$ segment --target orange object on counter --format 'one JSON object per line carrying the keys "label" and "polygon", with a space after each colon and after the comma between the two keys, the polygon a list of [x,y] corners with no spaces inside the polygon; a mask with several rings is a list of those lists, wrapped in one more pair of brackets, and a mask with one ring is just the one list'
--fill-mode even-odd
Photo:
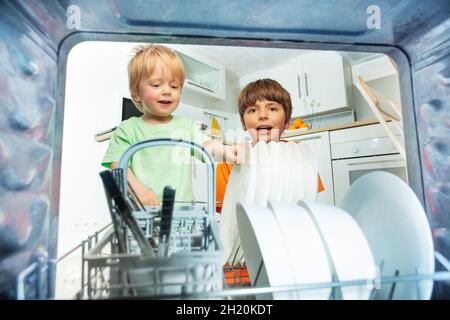
{"label": "orange object on counter", "polygon": [[298,129],[301,128],[302,123],[303,125],[303,120],[299,118],[297,119],[295,119],[293,123],[294,127]]}

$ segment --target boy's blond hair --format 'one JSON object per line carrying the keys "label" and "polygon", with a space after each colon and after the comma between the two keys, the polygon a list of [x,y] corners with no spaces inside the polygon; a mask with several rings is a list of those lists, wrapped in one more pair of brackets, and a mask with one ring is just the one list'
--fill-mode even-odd
{"label": "boy's blond hair", "polygon": [[277,81],[270,79],[260,79],[246,85],[240,93],[238,100],[239,113],[242,125],[246,128],[244,121],[244,113],[247,108],[255,105],[257,101],[265,100],[277,102],[282,106],[285,113],[285,122],[290,121],[292,113],[292,102],[289,94]]}
{"label": "boy's blond hair", "polygon": [[185,75],[184,67],[183,63],[176,53],[171,49],[162,45],[151,44],[149,45],[140,45],[134,48],[135,52],[133,57],[128,64],[128,71],[129,87],[132,99],[137,109],[144,113],[144,109],[141,103],[135,100],[135,96],[139,96],[139,84],[142,78],[150,75],[154,71],[157,60],[158,59],[171,70],[172,74],[180,83],[180,88],[182,89],[184,83]]}

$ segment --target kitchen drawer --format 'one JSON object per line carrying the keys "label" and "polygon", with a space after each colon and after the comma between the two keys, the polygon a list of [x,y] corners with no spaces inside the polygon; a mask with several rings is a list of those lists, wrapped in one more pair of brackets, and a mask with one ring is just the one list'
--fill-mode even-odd
{"label": "kitchen drawer", "polygon": [[[373,124],[369,125],[357,127],[338,130],[330,131],[330,142],[331,144],[362,140],[364,140],[376,138],[387,137],[387,134],[384,128],[381,124]],[[391,124],[393,123],[388,123],[389,129],[390,127],[395,136],[398,134],[397,129]]]}
{"label": "kitchen drawer", "polygon": [[388,154],[399,153],[395,147],[388,137],[380,137],[376,138],[354,141],[338,143],[331,144],[331,156],[333,160],[336,159],[350,158],[367,156]]}
{"label": "kitchen drawer", "polygon": [[317,197],[318,202],[327,204],[334,205],[334,198],[333,179],[331,161],[329,138],[329,134],[327,130],[323,132],[315,133],[292,137],[284,139],[296,142],[306,143],[311,147],[315,154],[318,166],[318,170],[324,187],[324,191],[320,192]]}

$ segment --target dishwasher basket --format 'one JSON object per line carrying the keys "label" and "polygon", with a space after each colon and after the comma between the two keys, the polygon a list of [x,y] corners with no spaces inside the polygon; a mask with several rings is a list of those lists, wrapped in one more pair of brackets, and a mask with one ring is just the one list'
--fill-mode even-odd
{"label": "dishwasher basket", "polygon": [[[265,287],[252,287],[244,266],[222,266],[222,249],[218,236],[218,228],[215,215],[214,166],[211,158],[201,147],[189,142],[161,139],[142,142],[129,148],[122,157],[120,163],[120,170],[114,172],[114,178],[128,204],[132,210],[133,218],[142,236],[146,238],[153,249],[155,256],[144,254],[136,236],[121,220],[112,228],[108,229],[100,240],[97,235],[82,243],[82,286],[78,297],[83,299],[130,298],[142,298],[147,297],[172,299],[176,298],[255,299],[282,292],[294,292],[309,291],[324,288],[331,288],[329,300],[342,299],[342,287],[368,285],[372,289],[369,299],[376,299],[377,291],[382,285],[390,285],[389,299],[394,299],[397,285],[407,282],[415,283],[416,299],[424,299],[420,292],[419,284],[424,281],[445,282],[450,281],[450,263],[440,252],[435,252],[436,259],[442,267],[440,271],[429,274],[421,274],[419,269],[415,274],[400,275],[396,273],[390,276],[343,281],[333,278],[332,282],[324,283],[309,283],[293,285]],[[145,147],[155,145],[170,145],[175,143],[195,148],[205,153],[210,163],[208,167],[209,184],[208,203],[191,203],[175,208],[173,213],[172,230],[169,243],[168,256],[158,256],[158,251],[161,222],[160,207],[145,207],[128,192],[126,176],[122,174],[131,154]],[[117,203],[108,199],[113,217],[117,209]],[[124,235],[122,242],[126,242],[121,249],[119,238]],[[380,264],[380,275],[384,263]]]}
{"label": "dishwasher basket", "polygon": [[[82,287],[79,297],[83,299],[91,299],[145,297],[159,297],[172,298],[192,295],[194,293],[202,293],[221,290],[223,285],[222,248],[218,239],[218,229],[215,215],[214,164],[210,155],[201,147],[193,143],[182,140],[164,139],[154,139],[140,142],[128,148],[122,156],[118,168],[113,173],[114,180],[132,216],[132,225],[123,219],[124,214],[119,201],[106,192],[114,228],[109,228],[101,239],[93,243],[89,242],[87,250],[83,246],[82,263]],[[208,203],[190,203],[175,207],[173,211],[170,236],[167,254],[161,255],[160,249],[161,211],[159,206],[145,208],[128,185],[126,172],[128,163],[132,155],[143,148],[162,145],[167,146],[173,145],[192,148],[208,160]],[[153,252],[145,252],[142,248],[141,238],[149,243]],[[133,229],[136,224],[139,230]]]}

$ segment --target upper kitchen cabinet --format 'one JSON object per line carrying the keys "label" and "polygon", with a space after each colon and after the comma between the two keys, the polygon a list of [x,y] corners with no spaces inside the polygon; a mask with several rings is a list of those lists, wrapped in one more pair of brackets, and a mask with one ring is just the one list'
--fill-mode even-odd
{"label": "upper kitchen cabinet", "polygon": [[376,58],[356,64],[352,68],[352,74],[353,82],[356,83],[358,82],[358,77],[361,76],[366,82],[386,77],[393,76],[397,75],[397,71],[395,65],[388,56],[384,55],[377,55]]}
{"label": "upper kitchen cabinet", "polygon": [[270,78],[279,82],[290,94],[293,108],[292,117],[300,117],[305,118],[320,114],[327,114],[346,110],[350,108],[350,104],[352,91],[351,70],[349,66],[343,61],[342,56],[335,52],[316,51],[295,57],[285,62],[272,67],[245,76],[240,79],[240,83],[242,87],[249,82],[262,78]]}
{"label": "upper kitchen cabinet", "polygon": [[205,106],[216,103],[225,99],[225,67],[219,63],[218,63],[185,48],[175,50],[183,62],[185,70],[185,82],[181,97],[181,102],[191,105],[204,107]]}
{"label": "upper kitchen cabinet", "polygon": [[302,55],[297,66],[298,70],[298,79],[299,95],[301,102],[298,107],[294,106],[292,117],[306,117],[321,114],[327,114],[346,110],[350,108],[349,97],[351,94],[351,69],[343,60],[342,56],[335,52],[330,51],[328,52],[318,52]]}

